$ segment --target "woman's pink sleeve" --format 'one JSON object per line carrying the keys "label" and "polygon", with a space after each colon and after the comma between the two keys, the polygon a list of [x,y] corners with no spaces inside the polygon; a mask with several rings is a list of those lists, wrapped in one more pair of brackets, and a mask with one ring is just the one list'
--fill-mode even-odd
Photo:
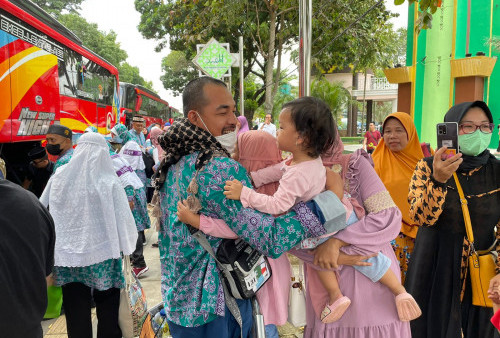
{"label": "woman's pink sleeve", "polygon": [[280,163],[267,167],[250,173],[255,189],[267,184],[280,181],[284,173],[282,169],[284,163],[280,162]]}
{"label": "woman's pink sleeve", "polygon": [[370,163],[362,154],[353,157],[354,163],[350,163],[350,169],[346,177],[349,181],[350,189],[354,198],[363,205],[366,211],[366,215],[357,222],[337,233],[334,237],[342,240],[352,245],[343,249],[346,254],[364,254],[378,252],[399,234],[401,226],[401,213]]}
{"label": "woman's pink sleeve", "polygon": [[240,198],[242,205],[246,208],[248,207],[269,214],[279,214],[289,211],[297,202],[297,198],[303,196],[310,188],[301,173],[297,171],[289,172],[280,180],[280,184],[278,189],[273,196],[259,193],[247,187],[243,187]]}
{"label": "woman's pink sleeve", "polygon": [[491,323],[494,325],[497,330],[500,330],[500,310],[497,310],[491,319]]}
{"label": "woman's pink sleeve", "polygon": [[204,233],[211,236],[221,238],[235,239],[239,237],[227,226],[227,225],[222,219],[218,219],[209,217],[202,214],[200,217],[200,230]]}

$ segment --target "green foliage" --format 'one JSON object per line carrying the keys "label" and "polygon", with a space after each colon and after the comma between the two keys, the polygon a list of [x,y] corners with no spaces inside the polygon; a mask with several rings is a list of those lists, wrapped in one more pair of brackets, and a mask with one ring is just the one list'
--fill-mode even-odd
{"label": "green foliage", "polygon": [[151,81],[145,81],[143,77],[140,74],[139,68],[131,65],[126,62],[122,62],[118,67],[119,73],[119,81],[124,82],[141,85],[153,91],[154,91],[153,86]]}
{"label": "green foliage", "polygon": [[77,14],[64,14],[59,16],[58,20],[80,38],[85,46],[102,57],[115,66],[119,65],[123,61],[125,61],[128,55],[125,51],[120,48],[120,44],[116,42],[116,34],[113,30],[108,33],[100,31],[96,23],[88,23],[84,18]]}
{"label": "green foliage", "polygon": [[338,82],[331,83],[322,76],[314,79],[311,85],[311,95],[315,97],[319,98],[326,102],[330,108],[335,119],[339,124],[341,117],[342,119],[342,114],[345,110],[350,100],[350,95],[348,91],[343,87],[342,83]]}
{"label": "green foliage", "polygon": [[36,4],[47,12],[51,14],[58,15],[63,11],[67,11],[71,13],[77,13],[81,9],[80,5],[85,0],[30,0]]}
{"label": "green foliage", "polygon": [[[135,0],[136,9],[141,15],[139,30],[145,37],[159,41],[157,51],[169,45],[171,50],[183,51],[187,60],[192,60],[196,53],[196,44],[206,43],[212,36],[221,42],[229,42],[231,51],[237,51],[237,36],[243,35],[245,43],[244,53],[245,65],[244,74],[246,78],[251,72],[256,76],[260,85],[249,97],[246,92],[244,96],[260,106],[264,103],[264,92],[272,90],[272,95],[279,95],[275,83],[281,84],[276,75],[282,73],[277,61],[279,71],[270,77],[268,63],[278,60],[284,50],[288,50],[297,43],[299,18],[298,17],[298,0],[281,0],[167,1]],[[377,6],[363,19],[359,20],[360,15],[366,12],[377,0],[352,1],[347,0],[314,0],[313,5],[313,52],[315,68],[320,72],[329,70],[332,66],[343,67],[353,64],[360,70],[381,58],[385,60],[393,56],[395,48],[388,48],[390,37],[386,36],[392,28],[388,28],[387,21],[393,15],[386,10],[383,4]],[[167,83],[166,88],[176,90],[181,87],[177,83]],[[340,35],[351,23],[355,24]],[[168,78],[172,73],[164,69]],[[238,90],[237,86],[233,86],[237,94]],[[366,48],[372,45],[377,47]]]}
{"label": "green foliage", "polygon": [[58,20],[82,40],[84,46],[88,48],[118,68],[120,81],[141,85],[152,90],[152,81],[145,81],[140,72],[138,67],[132,66],[125,61],[129,55],[120,47],[120,45],[116,40],[117,36],[114,31],[106,32],[99,30],[97,24],[93,23],[88,23],[84,18],[77,14],[72,13],[68,14],[63,14],[59,15]]}
{"label": "green foliage", "polygon": [[355,137],[341,137],[342,142],[345,144],[359,144],[363,142],[364,137],[360,137],[359,136]]}
{"label": "green foliage", "polygon": [[411,5],[412,4],[418,2],[419,9],[418,18],[415,26],[415,30],[418,34],[422,29],[427,29],[432,27],[432,15],[436,12],[438,7],[442,5],[445,0],[398,0],[394,0],[395,5],[402,5],[406,1]]}
{"label": "green foliage", "polygon": [[198,73],[193,67],[191,62],[186,59],[186,54],[182,51],[172,50],[162,61],[162,67],[163,73],[160,78],[164,86],[172,91],[174,96],[178,96],[181,94],[184,87],[188,82],[198,77]]}
{"label": "green foliage", "polygon": [[376,101],[374,102],[373,113],[373,120],[377,123],[382,123],[388,115],[392,113],[392,102],[388,101]]}

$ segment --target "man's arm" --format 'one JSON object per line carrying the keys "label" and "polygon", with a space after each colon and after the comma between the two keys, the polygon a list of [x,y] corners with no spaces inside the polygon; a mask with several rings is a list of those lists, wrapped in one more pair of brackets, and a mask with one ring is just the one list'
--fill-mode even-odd
{"label": "man's arm", "polygon": [[326,233],[325,229],[313,212],[303,203],[298,204],[288,213],[277,218],[248,208],[243,208],[240,201],[226,199],[223,193],[226,180],[238,179],[247,187],[252,187],[243,167],[233,160],[226,158],[215,158],[199,174],[199,196],[202,207],[201,213],[224,220],[232,231],[259,251],[268,256],[276,258],[296,245],[305,238],[321,236]]}

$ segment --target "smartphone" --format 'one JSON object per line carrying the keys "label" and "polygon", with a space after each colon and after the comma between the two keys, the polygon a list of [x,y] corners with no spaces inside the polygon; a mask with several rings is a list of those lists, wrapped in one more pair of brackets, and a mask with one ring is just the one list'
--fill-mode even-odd
{"label": "smartphone", "polygon": [[442,123],[437,123],[437,145],[438,149],[442,147],[447,147],[445,154],[449,157],[455,155],[459,152],[458,135],[458,123],[454,122],[446,122]]}

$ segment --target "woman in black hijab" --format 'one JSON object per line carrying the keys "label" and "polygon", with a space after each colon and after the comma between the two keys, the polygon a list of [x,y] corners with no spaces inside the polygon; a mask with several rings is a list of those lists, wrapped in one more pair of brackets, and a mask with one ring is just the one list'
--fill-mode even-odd
{"label": "woman in black hijab", "polygon": [[[414,251],[410,259],[405,288],[415,297],[423,312],[421,317],[411,322],[412,336],[419,338],[449,338],[474,337],[489,338],[499,335],[489,321],[493,314],[491,308],[472,306],[472,294],[467,262],[470,246],[467,241],[464,221],[459,197],[452,174],[456,172],[468,203],[471,218],[476,250],[484,250],[494,246],[500,232],[495,233],[495,229],[500,219],[500,162],[487,150],[494,126],[491,112],[485,103],[481,101],[458,103],[445,114],[445,122],[457,122],[459,126],[459,137],[460,153],[446,159],[443,148],[437,150],[434,156],[422,159],[417,165],[410,183],[410,214],[416,224],[420,226],[416,239]],[[500,274],[493,278],[500,280]]]}

